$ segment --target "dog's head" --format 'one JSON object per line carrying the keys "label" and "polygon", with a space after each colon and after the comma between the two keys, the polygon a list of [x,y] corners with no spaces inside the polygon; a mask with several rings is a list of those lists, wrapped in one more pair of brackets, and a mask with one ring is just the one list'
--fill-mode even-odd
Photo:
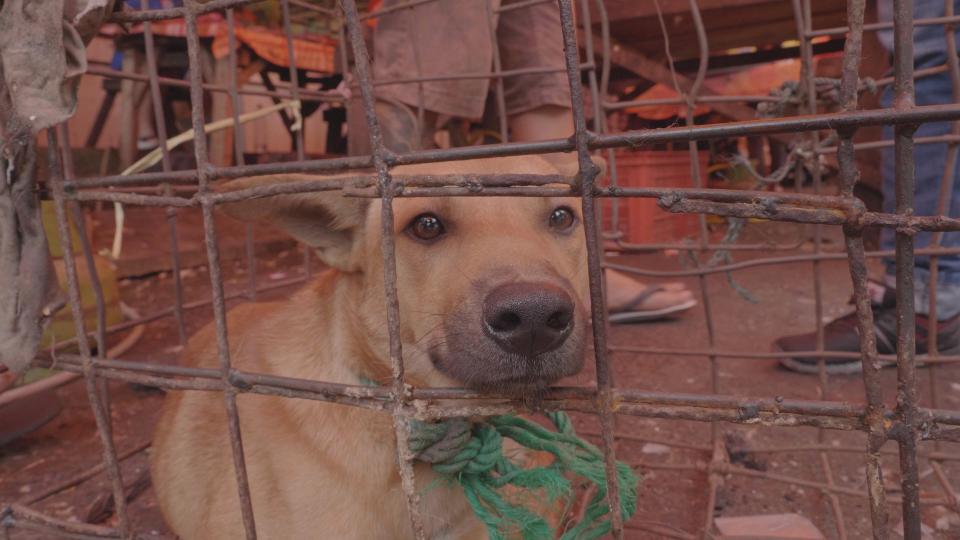
{"label": "dog's head", "polygon": [[[462,385],[476,389],[536,395],[560,378],[578,373],[583,365],[589,306],[582,209],[579,198],[507,197],[396,198],[393,207],[401,338],[406,369],[411,379],[434,386]],[[362,326],[371,350],[385,360],[387,344],[380,199],[349,197],[335,191],[252,199],[224,205],[226,211],[235,217],[270,221],[314,248],[321,260],[353,279],[350,316]],[[560,174],[572,178],[577,166],[572,156],[516,157],[397,167],[392,173],[398,176],[490,174]],[[282,175],[242,179],[228,184],[230,190],[310,178]],[[382,359],[384,374],[389,372],[387,361]]]}

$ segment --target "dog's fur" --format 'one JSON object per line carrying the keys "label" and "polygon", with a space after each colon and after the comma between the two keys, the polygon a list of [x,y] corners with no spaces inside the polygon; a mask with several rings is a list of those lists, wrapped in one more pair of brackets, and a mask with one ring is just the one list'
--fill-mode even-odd
{"label": "dog's fur", "polygon": [[[401,333],[407,380],[419,387],[465,386],[531,395],[582,368],[584,335],[588,324],[587,273],[581,207],[578,199],[459,197],[455,198],[401,198],[394,201],[397,275]],[[270,221],[313,247],[330,269],[286,302],[241,305],[227,314],[232,365],[239,370],[356,385],[367,379],[383,384],[390,383],[381,241],[381,202],[327,192],[268,197],[224,205],[228,214],[245,219]],[[240,394],[238,401],[247,471],[259,537],[266,539],[324,538],[357,539],[413,537],[398,474],[392,422],[388,413],[316,401]],[[185,540],[242,538],[243,534],[223,397],[216,392],[175,392],[168,395],[155,437],[152,461],[153,480],[163,513],[174,532]],[[492,287],[513,282],[540,284],[565,290],[575,303],[573,332],[559,348],[530,359],[500,350],[482,331],[481,304]],[[417,463],[415,475],[430,538],[485,538],[486,532],[457,488],[439,481],[427,465]],[[396,175],[528,173],[573,175],[576,166],[570,156],[523,157],[397,167]],[[211,324],[192,338],[181,359],[184,366],[218,367],[215,330]],[[448,234],[429,246],[404,232],[412,219],[428,211],[444,220]],[[560,205],[573,209],[578,221],[569,232],[549,228],[548,216]],[[226,186],[230,190],[307,177],[284,175],[235,180]]]}

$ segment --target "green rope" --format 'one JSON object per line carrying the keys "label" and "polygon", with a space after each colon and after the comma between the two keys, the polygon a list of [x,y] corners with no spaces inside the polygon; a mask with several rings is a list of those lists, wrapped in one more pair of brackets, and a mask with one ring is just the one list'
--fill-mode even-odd
{"label": "green rope", "polygon": [[[575,434],[568,415],[560,411],[546,414],[558,431],[548,430],[540,425],[513,415],[496,416],[476,424],[457,419],[434,423],[411,422],[410,448],[419,460],[432,464],[435,471],[460,485],[475,514],[485,525],[492,540],[503,540],[516,535],[525,540],[546,540],[556,538],[556,534],[544,518],[537,515],[523,504],[514,504],[504,499],[498,491],[508,485],[520,488],[530,501],[540,493],[551,503],[563,497],[569,504],[573,496],[573,488],[565,473],[570,472],[594,484],[597,489],[587,506],[583,520],[562,533],[560,540],[592,540],[607,534],[611,528],[606,500],[607,488],[604,459],[601,451]],[[502,440],[506,436],[526,448],[551,453],[556,459],[549,466],[524,469],[510,461],[503,453]],[[636,512],[638,479],[633,470],[618,461],[616,468],[620,497],[620,512],[624,522]]]}

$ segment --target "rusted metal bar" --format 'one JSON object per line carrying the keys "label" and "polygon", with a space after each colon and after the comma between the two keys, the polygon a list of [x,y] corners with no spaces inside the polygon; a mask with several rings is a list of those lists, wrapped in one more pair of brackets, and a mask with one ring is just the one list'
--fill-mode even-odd
{"label": "rusted metal bar", "polygon": [[[844,253],[821,252],[820,254],[808,254],[752,259],[729,264],[683,270],[665,271],[648,270],[626,265],[614,263],[604,263],[605,267],[632,274],[649,277],[686,277],[699,275],[703,273],[710,274],[728,272],[763,266],[787,264],[811,261],[815,259],[823,261],[846,261],[848,256]],[[925,248],[916,250],[917,255],[953,255],[960,254],[960,248]],[[865,252],[865,257],[872,258],[891,257],[895,252],[891,250],[877,251]]]}
{"label": "rusted metal bar", "polygon": [[[881,366],[878,355],[871,302],[866,282],[868,273],[862,234],[863,228],[850,223],[844,229],[849,268],[854,289],[854,299],[858,315],[858,328],[862,373],[867,403],[865,419],[868,429],[865,470],[870,503],[873,537],[878,540],[889,538],[889,518],[882,469],[880,449],[888,437],[884,420],[886,413],[881,387],[880,374]],[[846,109],[856,108],[855,75],[847,75],[847,70],[855,70],[859,63],[859,51],[862,45],[862,30],[852,32],[847,41],[844,59],[845,74],[841,86],[841,102]],[[852,130],[839,131],[840,141],[837,153],[844,195],[852,195],[859,176],[856,164]],[[863,20],[862,1],[859,6],[848,7],[855,28],[860,28]]]}
{"label": "rusted metal bar", "polygon": [[[686,105],[689,100],[682,98],[660,98],[658,99],[646,99],[612,102],[602,102],[601,105],[605,111],[614,111],[632,108],[655,107],[666,105]],[[704,95],[702,96],[697,96],[695,100],[691,97],[696,104],[721,103],[748,103],[777,102],[782,101],[782,98],[766,95]]]}
{"label": "rusted metal bar", "polygon": [[8,507],[4,521],[9,519],[15,527],[47,535],[52,534],[60,537],[86,540],[111,539],[127,539],[130,535],[121,528],[117,528],[81,523],[53,518],[19,504],[13,504]]}
{"label": "rusted metal bar", "polygon": [[[234,162],[238,166],[245,166],[244,153],[245,146],[244,135],[244,129],[239,120],[242,103],[239,94],[239,84],[238,77],[239,69],[236,51],[237,51],[234,10],[231,8],[226,11],[229,50],[228,59],[232,73],[229,80],[229,92],[231,100],[231,115],[233,119]],[[248,283],[248,297],[251,301],[256,299],[257,287],[257,273],[255,255],[255,238],[254,225],[250,223],[245,223],[245,238],[244,247],[247,261]]]}
{"label": "rusted metal bar", "polygon": [[111,15],[110,20],[114,22],[139,22],[183,18],[187,19],[191,16],[197,16],[208,13],[241,6],[262,1],[260,0],[210,0],[191,6],[188,2],[184,2],[184,7],[160,9],[144,11],[121,11]]}
{"label": "rusted metal bar", "polygon": [[[209,179],[206,173],[208,158],[204,125],[203,91],[201,85],[200,45],[197,30],[197,15],[206,4],[198,4],[193,0],[186,0],[187,11],[185,15],[187,32],[188,58],[190,70],[191,115],[194,134],[194,149],[198,174],[197,179],[200,193],[204,195],[209,188]],[[202,204],[204,238],[212,290],[213,307],[219,365],[221,378],[226,382],[231,369],[230,352],[223,285],[212,204]],[[236,401],[236,393],[229,388],[223,393],[227,417],[227,421],[241,516],[247,540],[256,540],[257,536],[244,455],[239,417]]]}
{"label": "rusted metal bar", "polygon": [[69,228],[69,216],[63,189],[60,157],[56,130],[52,128],[47,131],[47,138],[49,161],[49,178],[53,191],[58,233],[61,239],[69,302],[74,322],[74,328],[81,359],[81,371],[84,377],[86,391],[101,442],[103,459],[114,495],[117,499],[118,528],[125,537],[130,533],[130,524],[123,493],[123,482],[111,433],[110,419],[105,408],[93,367],[94,362],[86,336],[80,293],[79,281]]}
{"label": "rusted metal bar", "polygon": [[[616,413],[656,418],[670,418],[710,422],[716,420],[736,423],[793,426],[814,426],[832,429],[865,431],[868,427],[865,422],[866,407],[860,404],[793,399],[644,391],[632,389],[611,389]],[[313,381],[233,370],[225,382],[217,369],[161,365],[128,360],[108,359],[96,362],[93,368],[99,376],[177,390],[224,391],[232,388],[236,392],[283,396],[347,404],[386,411],[391,410],[392,390],[387,387],[372,387]],[[523,404],[523,400],[513,396],[483,393],[461,388],[423,388],[409,390],[410,403],[404,406],[402,413],[425,419],[465,416],[504,414]],[[544,410],[572,410],[597,413],[597,390],[584,387],[555,387],[546,393],[543,402]],[[946,430],[948,426],[960,426],[960,411],[920,408],[917,412],[927,419],[929,428],[922,436],[927,440],[960,440],[960,435]],[[60,354],[57,365],[65,371],[82,371],[82,361],[77,354]],[[883,417],[891,425],[891,438],[899,425],[896,413],[890,412]],[[447,400],[463,401],[465,405],[450,405]]]}
{"label": "rusted metal bar", "polygon": [[[679,86],[678,95],[696,95],[695,100],[699,100],[715,94],[699,85],[697,93],[688,91],[693,87],[695,80],[666,67],[660,62],[651,59],[639,51],[628,45],[617,41],[606,35],[602,38],[594,38],[594,48],[604,50],[604,62],[612,62],[636,74],[645,79],[670,87]],[[724,99],[714,101],[714,110],[728,118],[741,121],[756,118],[756,111],[738,100],[731,102]],[[792,138],[788,136],[777,135],[774,137],[785,143],[790,143]],[[681,105],[688,103],[682,98]]]}
{"label": "rusted metal bar", "polygon": [[336,17],[338,14],[338,10],[334,9],[326,8],[304,0],[288,0],[290,4],[307,10],[323,14],[332,17]]}
{"label": "rusted metal bar", "polygon": [[[802,10],[797,0],[793,4],[801,52],[801,84],[805,89],[805,93],[807,114],[815,115],[817,111],[817,96],[813,65],[813,42],[805,36],[812,30],[812,13],[810,0],[802,0]],[[816,350],[822,352],[825,348],[825,331],[823,317],[822,271],[820,259],[814,259],[812,265],[814,297],[814,310]],[[835,493],[827,491],[833,516],[838,538],[845,540],[847,536],[841,507]],[[821,399],[829,399],[830,393],[825,356],[819,355],[817,362]],[[849,77],[851,70],[855,84],[858,72],[857,65],[849,66],[851,58],[858,59],[856,45],[852,48],[845,49],[843,78]],[[822,173],[819,160],[813,160],[811,166],[814,194],[818,195],[822,193]],[[819,456],[822,470],[829,486],[834,487],[832,467],[826,453],[820,451]],[[821,254],[823,236],[822,225],[818,224],[814,226],[813,250],[815,255]],[[818,131],[808,133],[810,147],[817,148],[820,144]],[[823,428],[818,428],[817,435],[818,442],[823,443],[826,437]]]}
{"label": "rusted metal bar", "polygon": [[395,12],[411,8],[428,3],[434,2],[438,2],[441,0],[411,0],[409,1],[395,4],[387,7],[383,7],[373,12],[363,14],[358,17],[358,21],[364,21],[381,17],[386,16]]}
{"label": "rusted metal bar", "polygon": [[[564,72],[564,70],[545,66],[543,67],[519,68],[517,69],[487,72],[463,73],[452,75],[442,75],[402,78],[384,79],[376,80],[372,83],[374,87],[382,86],[428,82],[456,80],[485,79],[501,79],[521,75],[559,73]],[[588,70],[596,68],[593,63],[588,62],[579,65],[578,70]]]}
{"label": "rusted metal bar", "polygon": [[[909,109],[892,111],[883,109],[852,112],[825,113],[812,116],[802,116],[779,119],[763,119],[688,127],[676,127],[630,131],[616,134],[591,135],[586,142],[590,150],[625,147],[640,148],[655,144],[724,138],[831,129],[839,130],[882,125],[912,125],[935,121],[951,121],[960,119],[960,104],[915,106]],[[444,149],[425,150],[389,155],[388,162],[391,166],[446,161],[573,151],[575,146],[571,140],[559,139],[546,141],[511,143]],[[354,169],[369,169],[372,165],[371,156],[352,156],[348,157],[283,163],[249,165],[242,167],[210,167],[205,174],[210,179],[235,178],[262,174],[299,173],[331,173]],[[126,176],[111,176],[73,181],[65,184],[66,191],[81,187],[150,184],[166,181],[173,183],[195,182],[196,171],[177,171],[173,173],[143,173]]]}
{"label": "rusted metal bar", "polygon": [[[898,229],[896,233],[896,290],[898,378],[897,407],[902,429],[896,432],[900,449],[900,466],[903,501],[902,505],[904,536],[907,540],[919,540],[921,536],[921,519],[919,505],[919,475],[916,457],[917,429],[920,419],[917,415],[918,401],[915,358],[916,322],[914,288],[914,236],[911,230]],[[894,35],[895,47],[893,55],[894,78],[894,107],[898,110],[910,110],[914,105],[913,4],[913,0],[894,0]],[[906,215],[913,214],[915,194],[915,167],[912,136],[917,126],[906,124],[894,127],[895,183],[896,213]]]}
{"label": "rusted metal bar", "polygon": [[[602,62],[599,91],[600,95],[596,97],[597,101],[609,98],[609,82],[612,65],[612,49],[610,41],[610,23],[604,0],[594,0],[594,6],[599,16],[600,24],[600,46]],[[608,149],[606,156],[609,168],[609,180],[610,186],[615,187],[619,185],[616,152],[612,149]],[[611,231],[620,231],[620,202],[615,199],[610,203],[611,213]],[[608,133],[607,114],[599,114],[600,126],[600,133]]]}
{"label": "rusted metal bar", "polygon": [[[172,306],[135,319],[126,321],[109,326],[106,330],[107,335],[161,319],[174,313],[174,307]],[[258,286],[257,292],[268,291],[300,284],[307,281],[307,274],[296,277]],[[183,304],[182,309],[186,311],[212,305],[212,298]],[[60,341],[50,350],[59,350],[76,344],[76,337],[66,340]],[[224,295],[225,300],[231,300],[249,295],[247,291],[236,291]]]}
{"label": "rusted metal bar", "polygon": [[[677,94],[685,100],[685,124],[688,128],[694,126],[694,104],[702,89],[708,68],[709,56],[709,48],[705,29],[696,0],[689,0],[689,9],[696,33],[698,46],[698,67],[695,79],[683,81],[676,72],[671,51],[667,26],[664,20],[659,0],[654,0],[655,5],[664,42],[665,51],[669,65],[670,79]],[[716,333],[708,282],[705,274],[699,274],[698,279],[703,310],[708,349],[714,349],[716,341]],[[705,538],[713,532],[715,503],[721,479],[711,470],[707,474],[708,492],[708,502],[705,513],[703,532]],[[687,145],[690,162],[690,174],[697,189],[703,188],[697,141],[690,140]],[[712,461],[719,461],[726,458],[720,439],[719,429],[716,422],[711,422]],[[718,393],[720,384],[718,359],[714,354],[706,357],[710,365],[709,382],[712,393]],[[706,244],[710,240],[705,215],[701,213],[698,217],[700,244]],[[660,200],[661,207],[671,211],[675,208],[680,209],[670,201]],[[694,259],[696,266],[700,266],[699,259]],[[682,208],[684,201],[678,201]]]}
{"label": "rusted metal bar", "polygon": [[[960,21],[960,16],[949,15],[951,16],[917,19],[913,22],[914,26],[926,26],[952,24]],[[810,38],[822,36],[838,36],[846,34],[850,31],[850,26],[840,27],[822,29],[808,32],[806,36]],[[871,31],[894,28],[894,22],[877,22],[862,25],[862,31]]]}
{"label": "rusted metal bar", "polygon": [[[148,82],[148,77],[142,74],[126,73],[95,65],[88,66],[87,74],[114,79],[125,79]],[[335,103],[344,101],[345,97],[336,91],[321,91],[301,90],[300,99],[305,102],[328,102]],[[247,88],[238,91],[242,95],[261,96],[279,98],[287,98],[290,94],[279,91],[253,89]],[[157,77],[159,86],[165,86],[189,88],[191,83],[183,80],[165,77]],[[226,93],[230,92],[230,87],[212,83],[202,83],[201,86],[205,91]],[[145,28],[148,23],[144,23]]]}
{"label": "rusted metal bar", "polygon": [[524,0],[510,3],[505,5],[502,4],[493,11],[498,14],[528,7],[535,5],[554,2],[554,0]]}
{"label": "rusted metal bar", "polygon": [[572,0],[559,0],[561,25],[566,66],[575,132],[573,137],[578,161],[578,178],[583,210],[583,223],[586,245],[596,369],[598,412],[601,428],[607,487],[606,499],[609,509],[612,536],[619,539],[623,537],[623,517],[620,512],[620,488],[617,480],[616,459],[614,448],[614,424],[612,395],[613,379],[607,348],[608,321],[606,315],[603,274],[600,262],[601,252],[600,234],[594,197],[594,183],[600,171],[591,159],[589,144],[590,134],[587,129],[582,88],[580,77],[578,52]]}
{"label": "rusted metal bar", "polygon": [[[721,193],[706,196],[712,200],[700,199],[695,191],[660,188],[595,188],[590,193],[596,197],[627,196],[657,198],[661,207],[673,213],[696,213],[747,218],[774,219],[788,222],[839,225],[855,220],[859,226],[880,226],[916,231],[960,231],[960,218],[948,218],[940,216],[916,216],[867,212],[856,215],[856,205],[846,210],[832,208],[808,207],[791,204],[794,198],[784,194],[770,193],[748,200],[747,191],[731,196]],[[332,184],[328,187],[309,187],[306,181],[298,185],[280,184],[264,187],[269,189],[251,188],[251,192],[241,195],[241,191],[211,194],[199,193],[190,198],[174,197],[103,191],[84,191],[71,193],[66,198],[83,201],[106,201],[151,206],[203,207],[230,202],[251,197],[265,197],[277,194],[340,189]],[[575,190],[570,187],[541,187],[520,185],[515,187],[503,187],[497,186],[480,189],[473,187],[401,187],[392,197],[497,196],[571,196]],[[376,197],[372,188],[354,188],[349,195],[361,197]],[[283,192],[277,190],[270,194],[270,189],[285,187]],[[319,180],[315,183],[333,182],[337,180]],[[748,201],[738,203],[736,199]],[[779,205],[782,200],[788,204]]]}
{"label": "rusted metal bar", "polygon": [[[768,360],[786,358],[818,358],[829,352],[830,357],[856,360],[861,358],[861,354],[854,352],[826,350],[820,351],[815,350],[799,352],[764,352],[742,351],[723,349],[679,349],[656,347],[628,346],[611,346],[610,351],[638,354],[669,355],[684,356],[716,356],[720,358],[733,358],[749,360]],[[930,365],[939,364],[957,363],[960,359],[960,355],[939,355],[935,357],[930,355],[917,355],[918,360]],[[877,363],[879,367],[895,366],[897,357],[894,353],[887,355],[877,355]]]}
{"label": "rusted metal bar", "polygon": [[[938,336],[940,329],[938,311],[939,259],[934,254],[930,259],[929,267],[928,344],[928,352],[936,358],[940,357]],[[956,181],[956,171],[960,148],[957,140],[948,143],[943,175],[940,181],[936,212],[942,215],[948,214]],[[953,21],[944,25],[945,40],[953,101],[960,102],[960,58],[949,51],[957,51],[956,26]],[[931,466],[941,487],[951,506],[956,511],[960,511],[960,503],[952,484],[939,462],[932,462]],[[939,407],[940,398],[938,366],[931,364],[928,390],[932,407]],[[937,231],[932,234],[929,246],[936,248],[941,245],[944,233]],[[949,17],[954,16],[955,6],[953,0],[944,0],[944,16]],[[960,122],[954,122],[951,128],[951,136],[960,136]],[[934,447],[940,451],[941,446],[938,440]]]}
{"label": "rusted metal bar", "polygon": [[[290,93],[291,97],[296,103],[300,98],[299,78],[296,66],[295,50],[290,22],[290,13],[288,0],[280,0],[283,24],[283,29],[287,45],[290,85]],[[304,151],[304,135],[305,129],[302,125],[299,130],[293,134],[296,155],[298,160],[305,160]],[[305,118],[300,122],[302,123],[306,120]]]}
{"label": "rusted metal bar", "polygon": [[[949,135],[924,137],[915,137],[914,141],[914,145],[949,143],[956,143],[960,142],[960,135],[954,135]],[[879,141],[873,141],[854,143],[854,150],[860,150],[880,148],[893,146],[893,140],[883,140]],[[835,146],[826,146],[813,150],[819,154],[827,154],[836,153],[839,149]]]}
{"label": "rusted metal bar", "polygon": [[[826,129],[846,129],[870,126],[912,124],[960,119],[960,105],[927,105],[899,111],[876,110],[819,114],[815,116],[800,116],[773,120],[767,119],[704,125],[693,128],[678,127],[631,131],[617,134],[592,135],[587,144],[591,150],[622,147],[639,148],[654,144],[771,134],[775,132],[808,131]],[[391,155],[388,160],[391,166],[490,157],[523,155],[558,152],[569,152],[574,149],[572,141],[564,139],[544,141],[497,144],[438,150],[427,150]],[[243,167],[212,167],[206,172],[209,179],[237,178],[262,174],[301,173],[331,173],[354,169],[369,169],[372,165],[371,156],[353,156],[344,158],[250,165]],[[195,183],[196,171],[176,171],[172,173],[143,173],[126,176],[106,176],[98,178],[82,179],[64,184],[67,191],[80,187],[115,186],[159,183],[165,181],[173,183]]]}
{"label": "rusted metal bar", "polygon": [[389,172],[391,152],[385,147],[375,109],[375,101],[369,58],[358,17],[357,7],[354,0],[341,0],[348,36],[353,52],[355,64],[355,74],[360,88],[364,112],[373,155],[372,160],[381,194],[381,219],[383,269],[386,304],[386,319],[388,330],[389,356],[393,381],[392,388],[394,404],[393,419],[397,445],[399,473],[413,532],[417,540],[424,540],[426,535],[423,517],[419,507],[420,499],[415,487],[414,472],[408,442],[410,427],[409,421],[401,412],[407,398],[399,323],[400,317],[397,287],[393,205],[393,181]]}
{"label": "rusted metal bar", "polygon": [[[489,32],[493,58],[493,70],[496,74],[502,71],[501,57],[497,35],[497,16],[494,12],[492,2],[486,0],[484,3],[486,20]],[[497,113],[501,142],[509,142],[509,130],[506,107],[504,85],[504,77],[498,77],[493,80],[495,87],[495,94]]]}
{"label": "rusted metal bar", "polygon": [[[90,280],[95,304],[96,326],[94,334],[97,350],[97,356],[102,357],[106,350],[106,311],[103,288],[96,265],[87,228],[84,222],[81,207],[78,202],[73,202],[68,213],[77,232],[81,250]],[[68,125],[64,123],[57,126],[61,156],[63,179],[72,179],[76,177],[73,161],[73,153],[69,137]],[[97,380],[98,391],[102,401],[112,435],[112,420],[109,388],[106,380]]]}
{"label": "rusted metal bar", "polygon": [[[233,74],[229,79],[228,90],[231,99],[233,123],[234,160],[237,166],[244,166],[244,152],[245,148],[244,139],[244,129],[239,120],[242,108],[242,102],[240,98],[240,83],[238,79],[239,69],[237,54],[237,46],[234,10],[229,8],[226,13],[229,55],[228,60]],[[296,90],[290,89],[294,100],[300,99]],[[297,81],[292,78],[293,83]]]}
{"label": "rusted metal bar", "polygon": [[[147,20],[144,24],[144,37],[150,96],[158,140],[161,151],[161,165],[164,173],[169,173],[173,170],[167,146],[168,138],[158,71],[154,36],[151,23]],[[183,290],[181,274],[181,262],[177,229],[177,212],[175,207],[166,207],[165,212],[171,257],[172,280],[174,291],[174,313],[180,346],[185,346],[187,341],[183,311]],[[160,185],[164,196],[171,197],[173,193],[170,183],[165,182]],[[150,6],[145,2],[141,7],[146,11]]]}

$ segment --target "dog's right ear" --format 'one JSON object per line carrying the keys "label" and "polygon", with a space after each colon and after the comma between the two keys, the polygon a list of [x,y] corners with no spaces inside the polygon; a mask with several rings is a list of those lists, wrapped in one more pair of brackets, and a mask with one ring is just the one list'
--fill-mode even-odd
{"label": "dog's right ear", "polygon": [[[360,268],[359,250],[355,248],[355,239],[359,237],[359,231],[363,226],[369,199],[358,197],[345,197],[341,190],[271,195],[257,195],[235,202],[224,203],[218,206],[230,216],[245,221],[258,221],[271,223],[315,250],[321,260],[329,266],[346,271],[354,271]],[[218,186],[217,192],[231,192],[265,186],[331,179],[336,178],[296,174],[282,174],[237,179]]]}

